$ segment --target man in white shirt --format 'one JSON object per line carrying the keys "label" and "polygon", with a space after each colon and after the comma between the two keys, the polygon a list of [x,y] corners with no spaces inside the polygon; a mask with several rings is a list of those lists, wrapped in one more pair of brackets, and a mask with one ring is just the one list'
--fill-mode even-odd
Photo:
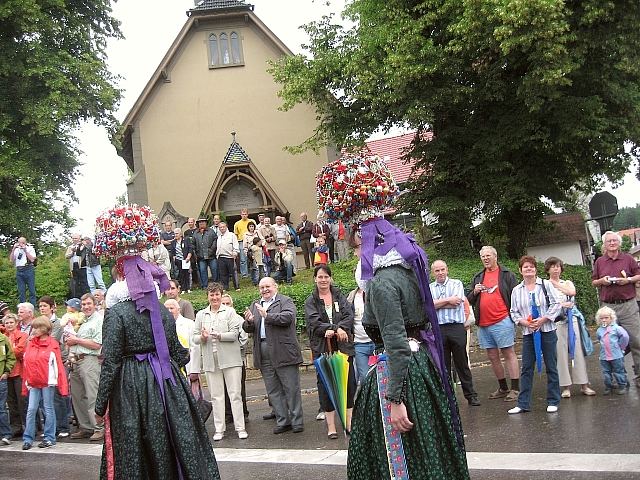
{"label": "man in white shirt", "polygon": [[235,259],[239,253],[239,246],[237,238],[235,234],[229,231],[225,222],[220,222],[218,226],[220,233],[218,237],[216,254],[218,261],[218,268],[220,280],[226,292],[229,288],[229,279],[232,278],[236,291],[240,290],[236,275],[235,266]]}
{"label": "man in white shirt", "polygon": [[13,247],[10,253],[9,258],[16,268],[16,280],[19,297],[19,301],[22,303],[26,301],[26,288],[29,287],[30,297],[30,302],[33,306],[37,304],[37,300],[35,284],[35,271],[36,253],[34,247],[26,242],[26,237],[20,237]]}

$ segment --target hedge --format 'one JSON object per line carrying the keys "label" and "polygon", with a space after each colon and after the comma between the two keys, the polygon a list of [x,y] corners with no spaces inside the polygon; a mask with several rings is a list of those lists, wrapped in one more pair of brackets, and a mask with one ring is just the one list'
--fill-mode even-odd
{"label": "hedge", "polygon": [[[36,272],[36,289],[39,296],[47,294],[53,296],[61,306],[68,295],[69,279],[68,261],[64,257],[64,248],[49,254],[40,255]],[[598,303],[596,291],[591,285],[591,272],[589,267],[577,266],[567,266],[563,277],[574,281],[577,291],[577,304],[587,319],[592,322]],[[293,285],[280,285],[280,292],[292,298],[297,306],[297,325],[299,330],[304,330],[304,302],[313,290],[312,270],[303,270],[298,272]],[[8,252],[0,252],[0,300],[7,301],[13,308],[18,303],[15,279],[15,270],[8,261]],[[451,278],[460,279],[467,289],[472,278],[482,267],[478,257],[449,259],[445,257]],[[331,265],[334,282],[346,293],[356,287],[353,273],[356,263],[355,259]],[[237,312],[242,313],[259,296],[258,288],[252,286],[248,279],[241,279],[241,292],[231,292]],[[205,308],[207,304],[206,293],[200,290],[195,290],[190,294],[182,295],[192,302],[196,311]],[[517,261],[501,258],[500,262],[519,276]],[[108,286],[110,280],[108,266],[103,266],[103,276]],[[543,265],[538,263],[538,271],[543,274]]]}

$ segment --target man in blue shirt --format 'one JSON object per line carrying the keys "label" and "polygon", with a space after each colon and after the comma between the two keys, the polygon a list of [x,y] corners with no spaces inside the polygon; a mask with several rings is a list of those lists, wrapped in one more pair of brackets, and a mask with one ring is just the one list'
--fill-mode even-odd
{"label": "man in blue shirt", "polygon": [[465,324],[464,300],[465,296],[462,281],[448,277],[448,268],[445,262],[437,259],[432,265],[432,274],[436,280],[429,285],[437,313],[443,344],[445,363],[448,371],[451,372],[451,360],[452,354],[455,367],[461,383],[464,395],[470,406],[481,406],[473,386],[466,347],[467,339]]}

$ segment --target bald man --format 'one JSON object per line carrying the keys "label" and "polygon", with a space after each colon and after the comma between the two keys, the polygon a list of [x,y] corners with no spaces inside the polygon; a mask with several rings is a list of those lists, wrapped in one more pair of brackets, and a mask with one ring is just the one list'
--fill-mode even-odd
{"label": "bald man", "polygon": [[466,347],[467,337],[465,326],[464,300],[465,296],[463,284],[460,280],[448,278],[448,268],[445,262],[441,260],[435,260],[432,265],[431,271],[435,280],[430,284],[430,288],[437,314],[442,338],[446,369],[451,373],[451,357],[453,356],[454,364],[460,380],[465,398],[471,406],[481,406],[473,385]]}

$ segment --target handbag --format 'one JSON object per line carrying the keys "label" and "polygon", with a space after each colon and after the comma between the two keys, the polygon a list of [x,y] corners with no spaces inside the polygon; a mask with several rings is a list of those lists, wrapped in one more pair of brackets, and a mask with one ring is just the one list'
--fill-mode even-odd
{"label": "handbag", "polygon": [[582,348],[584,356],[589,356],[593,354],[594,350],[593,343],[588,330],[586,326],[586,322],[582,313],[574,306],[574,314],[578,319],[578,325],[580,333],[581,343]]}
{"label": "handbag", "polygon": [[204,424],[208,420],[211,414],[213,409],[212,404],[208,401],[204,399],[200,382],[201,381],[197,380],[191,382],[191,389],[194,396],[196,400],[197,409]]}

